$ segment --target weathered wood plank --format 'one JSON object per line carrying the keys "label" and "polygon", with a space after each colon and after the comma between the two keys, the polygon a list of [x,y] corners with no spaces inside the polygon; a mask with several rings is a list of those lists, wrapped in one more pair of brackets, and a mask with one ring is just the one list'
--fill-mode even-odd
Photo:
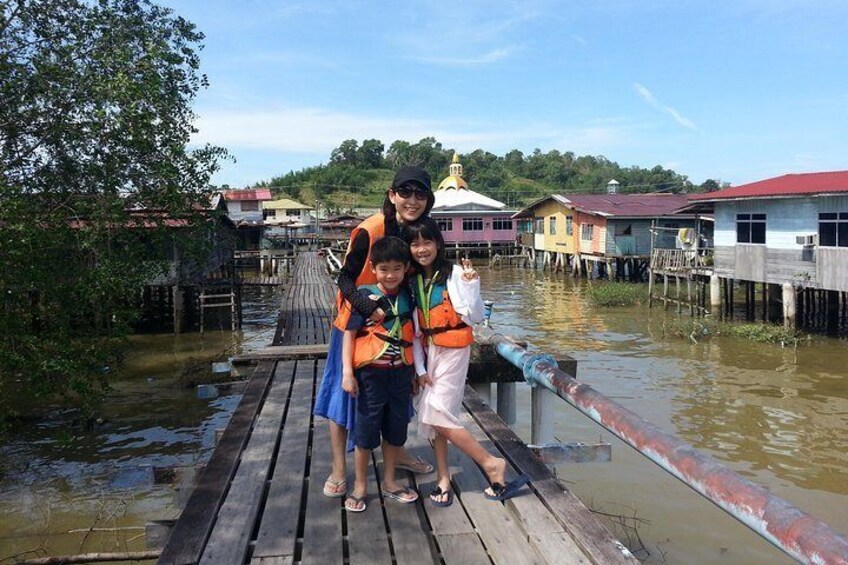
{"label": "weathered wood plank", "polygon": [[283,428],[272,477],[253,552],[253,557],[294,557],[300,516],[301,502],[305,493],[304,472],[307,458],[311,401],[313,395],[315,362],[302,360],[297,362],[290,404]]}
{"label": "weathered wood plank", "polygon": [[343,564],[343,550],[341,520],[343,498],[330,498],[323,496],[323,484],[331,469],[331,452],[328,426],[323,421],[314,421],[312,431],[311,454],[308,482],[301,563]]}
{"label": "weathered wood plank", "polygon": [[273,373],[274,363],[264,361],[256,367],[242,398],[203,472],[161,554],[159,562],[165,564],[193,564],[199,561],[205,542],[211,530],[228,484],[235,471],[240,453],[248,438],[251,423],[254,419],[269,381]]}
{"label": "weathered wood plank", "polygon": [[[548,563],[564,562],[577,564],[582,563],[589,563],[588,559],[583,552],[566,532],[563,526],[553,517],[543,501],[536,496],[518,496],[504,503],[512,512],[529,541]],[[484,448],[491,452],[496,452],[493,444],[483,431],[468,413],[462,413],[461,421],[473,436],[479,441]],[[515,472],[511,465],[507,466]]]}
{"label": "weathered wood plank", "polygon": [[255,363],[262,360],[282,360],[327,358],[328,346],[326,343],[319,343],[315,342],[307,345],[297,345],[271,346],[258,350],[249,352],[232,357],[231,364],[242,364]]}
{"label": "weathered wood plank", "polygon": [[[367,500],[368,506],[365,512],[357,513],[346,512],[348,540],[349,565],[370,565],[380,563],[391,563],[392,559],[390,550],[389,541],[379,497],[372,494]],[[378,484],[376,468],[373,456],[369,475],[371,493],[375,492],[375,484]],[[353,484],[351,481],[347,492],[352,492]]]}
{"label": "weathered wood plank", "polygon": [[[491,561],[481,543],[479,538],[476,533],[459,533],[457,534],[437,534],[435,537],[441,553],[441,556],[446,565],[490,565]],[[561,561],[561,563],[566,563],[566,561]]]}
{"label": "weathered wood plank", "polygon": [[238,468],[229,488],[226,499],[220,509],[214,526],[199,563],[206,565],[218,564],[225,565],[244,562],[257,514],[265,489],[271,462],[269,454],[275,452],[280,426],[287,404],[293,376],[294,362],[286,362],[278,365],[268,393],[247,444],[241,456]]}
{"label": "weathered wood plank", "polygon": [[558,482],[550,470],[538,460],[515,433],[493,412],[487,406],[470,386],[466,386],[464,400],[464,404],[475,420],[498,447],[516,469],[529,474],[532,480],[532,487],[539,497],[543,499],[553,515],[593,563],[619,563],[632,565],[638,562],[632,554],[617,540],[610,533],[573,493]]}
{"label": "weathered wood plank", "polygon": [[474,524],[493,562],[497,564],[519,564],[544,563],[543,559],[530,544],[515,518],[503,504],[488,500],[484,496],[483,491],[489,483],[474,462],[457,449],[449,449],[449,459],[452,465],[457,465],[461,469],[453,475],[453,481],[457,491],[456,503],[460,502]]}

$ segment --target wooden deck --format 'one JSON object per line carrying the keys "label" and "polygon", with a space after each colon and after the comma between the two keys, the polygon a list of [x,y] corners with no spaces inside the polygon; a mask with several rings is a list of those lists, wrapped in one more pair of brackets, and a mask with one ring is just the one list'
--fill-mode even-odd
{"label": "wooden deck", "polygon": [[[427,503],[426,495],[434,485],[435,473],[423,477],[401,472],[398,478],[423,493],[418,503],[407,505],[382,498],[377,487],[382,469],[379,449],[372,460],[367,511],[358,515],[344,512],[343,499],[323,497],[322,486],[330,471],[330,448],[327,423],[312,416],[312,407],[325,362],[318,346],[328,339],[333,287],[322,259],[311,253],[299,257],[290,288],[286,291],[276,345],[242,361],[257,363],[243,397],[160,557],[160,563],[269,564],[315,563],[320,564],[440,563],[469,565],[479,563],[637,563],[572,493],[563,487],[470,387],[466,388],[464,423],[487,448],[500,451],[510,463],[509,476],[526,471],[532,478],[531,488],[505,503],[487,501],[481,493],[487,482],[475,463],[451,447],[451,467],[456,498],[452,507],[437,508]],[[430,446],[411,429],[407,449],[432,460]],[[352,461],[349,457],[349,479],[352,483]]]}

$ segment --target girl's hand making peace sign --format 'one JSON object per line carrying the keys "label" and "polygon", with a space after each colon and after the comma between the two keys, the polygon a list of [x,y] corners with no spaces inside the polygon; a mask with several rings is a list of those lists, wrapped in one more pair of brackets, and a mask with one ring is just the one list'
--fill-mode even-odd
{"label": "girl's hand making peace sign", "polygon": [[463,271],[462,276],[462,280],[469,282],[478,279],[479,277],[478,273],[474,269],[471,262],[469,258],[464,258],[466,259],[462,259],[461,263]]}

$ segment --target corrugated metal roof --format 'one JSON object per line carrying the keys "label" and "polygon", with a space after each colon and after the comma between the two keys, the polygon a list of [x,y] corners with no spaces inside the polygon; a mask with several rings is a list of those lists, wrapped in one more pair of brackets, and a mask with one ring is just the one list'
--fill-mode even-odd
{"label": "corrugated metal roof", "polygon": [[272,200],[270,189],[264,188],[260,188],[258,189],[250,189],[228,190],[223,191],[224,199],[230,201],[249,201],[254,200],[259,201]]}
{"label": "corrugated metal roof", "polygon": [[[686,204],[688,200],[687,195],[666,193],[646,193],[644,194],[554,194],[530,205],[525,211],[528,211],[549,200],[554,200],[567,207],[574,208],[582,212],[608,217],[651,217],[669,215]],[[521,212],[512,217],[520,216]]]}
{"label": "corrugated metal roof", "polygon": [[706,201],[743,198],[756,198],[778,196],[810,195],[848,192],[848,171],[789,174],[728,188],[713,192],[693,195],[689,198],[694,201]]}
{"label": "corrugated metal roof", "polygon": [[312,210],[313,208],[309,206],[288,198],[279,199],[264,203],[263,208],[267,210],[277,209],[302,210]]}

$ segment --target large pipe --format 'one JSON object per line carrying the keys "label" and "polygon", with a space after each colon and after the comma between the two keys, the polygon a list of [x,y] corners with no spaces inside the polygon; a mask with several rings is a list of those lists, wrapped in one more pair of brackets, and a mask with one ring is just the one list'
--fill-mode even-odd
{"label": "large pipe", "polygon": [[848,538],[827,525],[739,475],[727,467],[594,390],[590,386],[575,379],[560,370],[550,355],[529,352],[502,335],[496,334],[492,339],[499,354],[522,371],[529,384],[547,388],[670,473],[769,541],[793,558],[802,562],[814,564],[837,564],[848,565]]}

